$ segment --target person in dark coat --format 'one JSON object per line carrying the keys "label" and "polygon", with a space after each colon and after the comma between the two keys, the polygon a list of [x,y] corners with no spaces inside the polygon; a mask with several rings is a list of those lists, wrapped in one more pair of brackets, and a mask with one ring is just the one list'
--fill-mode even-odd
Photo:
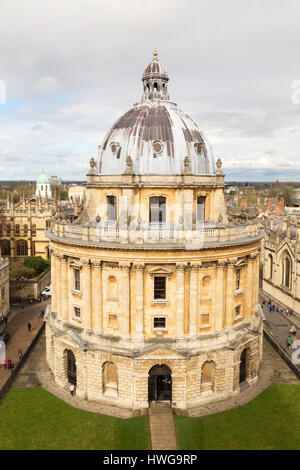
{"label": "person in dark coat", "polygon": [[28,331],[29,333],[31,329],[31,324],[29,321],[27,325]]}

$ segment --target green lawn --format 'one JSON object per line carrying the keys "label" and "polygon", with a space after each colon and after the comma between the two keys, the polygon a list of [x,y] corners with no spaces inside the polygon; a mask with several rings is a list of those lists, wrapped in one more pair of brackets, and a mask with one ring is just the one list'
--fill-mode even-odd
{"label": "green lawn", "polygon": [[150,449],[150,437],[148,417],[144,416],[125,420],[76,409],[41,388],[22,389],[14,388],[9,391],[5,399],[0,405],[0,449],[25,450],[55,450],[99,450]]}
{"label": "green lawn", "polygon": [[186,450],[230,450],[257,450],[268,449],[281,450],[300,449],[300,385],[272,385],[252,401],[242,407],[217,414],[199,418],[175,417],[175,423],[179,448]]}

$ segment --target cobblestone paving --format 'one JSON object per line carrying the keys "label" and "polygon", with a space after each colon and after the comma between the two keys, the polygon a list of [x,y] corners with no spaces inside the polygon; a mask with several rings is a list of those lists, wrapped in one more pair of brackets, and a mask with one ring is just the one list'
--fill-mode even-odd
{"label": "cobblestone paving", "polygon": [[[24,310],[22,310],[21,305],[11,307],[11,312],[8,318],[8,325],[1,325],[1,333],[5,331],[9,334],[9,340],[6,349],[6,360],[10,359],[16,365],[19,360],[18,351],[21,350],[23,355],[32,341],[32,340],[40,328],[43,321],[40,317],[41,310],[45,310],[47,304],[51,301],[50,300],[36,304],[32,304],[24,306]],[[1,389],[11,373],[10,371],[4,368],[2,364],[0,366],[0,387]],[[30,333],[28,332],[27,325],[29,321],[32,325]]]}

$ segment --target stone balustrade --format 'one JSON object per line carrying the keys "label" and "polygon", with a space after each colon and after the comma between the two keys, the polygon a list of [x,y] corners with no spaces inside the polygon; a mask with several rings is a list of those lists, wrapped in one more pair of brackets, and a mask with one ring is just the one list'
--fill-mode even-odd
{"label": "stone balustrade", "polygon": [[147,244],[164,243],[180,244],[184,243],[199,244],[201,245],[215,243],[232,242],[243,239],[254,238],[258,236],[261,232],[260,225],[253,223],[237,226],[218,226],[211,224],[202,224],[198,227],[194,227],[187,229],[170,224],[142,224],[120,229],[117,224],[106,222],[94,223],[79,225],[71,225],[64,222],[57,223],[52,223],[49,235],[53,234],[61,238],[67,238],[76,240],[96,242],[109,241],[119,243]]}

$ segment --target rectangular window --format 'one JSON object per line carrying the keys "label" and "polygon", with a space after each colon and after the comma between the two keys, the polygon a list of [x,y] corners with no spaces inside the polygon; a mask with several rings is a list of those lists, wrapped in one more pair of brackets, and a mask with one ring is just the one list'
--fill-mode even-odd
{"label": "rectangular window", "polygon": [[76,307],[74,307],[74,312],[76,317],[79,318],[80,318],[80,308]]}
{"label": "rectangular window", "polygon": [[197,199],[197,222],[203,222],[205,219],[205,197],[203,196],[199,196]]}
{"label": "rectangular window", "polygon": [[75,269],[74,271],[75,279],[75,289],[76,291],[80,291],[80,271],[79,269]]}
{"label": "rectangular window", "polygon": [[236,272],[236,290],[239,290],[240,288],[240,269],[237,269]]}
{"label": "rectangular window", "polygon": [[166,277],[154,277],[154,299],[166,299]]}
{"label": "rectangular window", "polygon": [[15,235],[18,236],[20,235],[20,230],[19,225],[16,225],[15,228]]}
{"label": "rectangular window", "polygon": [[209,325],[210,321],[210,314],[202,314],[202,325],[204,326]]}
{"label": "rectangular window", "polygon": [[116,205],[116,197],[114,196],[107,196],[107,204],[108,216],[108,220],[112,221],[116,221],[117,220]]}
{"label": "rectangular window", "polygon": [[116,328],[118,327],[118,320],[117,315],[113,314],[109,314],[109,327]]}
{"label": "rectangular window", "polygon": [[166,198],[161,196],[155,196],[150,198],[149,203],[149,222],[152,223],[165,223],[166,221]]}
{"label": "rectangular window", "polygon": [[240,316],[241,312],[241,307],[239,306],[238,305],[235,309],[235,315],[236,317]]}
{"label": "rectangular window", "polygon": [[154,329],[162,328],[166,328],[166,318],[164,317],[154,317]]}
{"label": "rectangular window", "polygon": [[36,225],[34,225],[36,224],[32,225],[32,236],[36,236]]}

